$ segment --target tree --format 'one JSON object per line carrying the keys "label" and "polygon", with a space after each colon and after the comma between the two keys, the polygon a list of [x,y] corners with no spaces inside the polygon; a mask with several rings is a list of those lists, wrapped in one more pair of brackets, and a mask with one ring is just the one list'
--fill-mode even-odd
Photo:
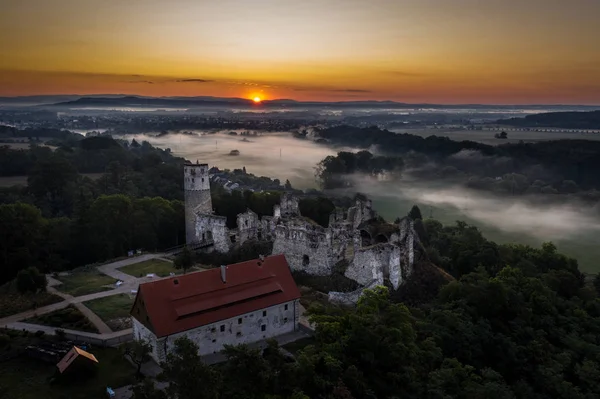
{"label": "tree", "polygon": [[175,340],[173,351],[169,352],[165,361],[162,365],[163,372],[159,376],[159,380],[168,381],[169,385],[166,389],[168,399],[218,399],[222,387],[221,380],[221,376],[217,370],[204,364],[198,354],[199,347],[187,338],[183,337]]}
{"label": "tree", "polygon": [[174,267],[178,269],[182,269],[184,273],[194,264],[194,259],[195,257],[193,252],[189,250],[189,249],[186,245],[180,254],[175,258],[174,263]]}
{"label": "tree", "polygon": [[600,295],[600,273],[598,273],[595,277],[593,281],[593,284],[596,291],[599,297]]}
{"label": "tree", "polygon": [[16,281],[17,289],[20,293],[24,293],[29,292],[35,293],[46,290],[47,282],[46,276],[40,272],[36,267],[29,267],[29,268],[21,270],[17,275]]}
{"label": "tree", "polygon": [[151,359],[150,354],[152,350],[152,345],[148,342],[144,340],[135,340],[127,344],[124,348],[124,356],[128,357],[133,363],[137,366],[136,375],[140,376],[142,364],[150,360]]}
{"label": "tree", "polygon": [[287,190],[291,190],[292,188],[292,186],[289,180],[287,179],[286,179],[284,187]]}
{"label": "tree", "polygon": [[153,379],[144,379],[141,383],[133,386],[132,391],[133,394],[132,399],[167,399],[166,393],[164,391],[156,389]]}
{"label": "tree", "polygon": [[414,205],[408,214],[409,217],[414,220],[421,220],[423,219],[422,216],[420,209],[417,205]]}

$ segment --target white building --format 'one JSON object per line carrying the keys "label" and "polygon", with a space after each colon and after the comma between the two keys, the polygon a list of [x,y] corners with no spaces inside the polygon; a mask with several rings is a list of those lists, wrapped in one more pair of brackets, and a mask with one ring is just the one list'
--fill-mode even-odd
{"label": "white building", "polygon": [[220,352],[224,345],[252,343],[298,330],[300,293],[294,281],[284,255],[276,255],[201,272],[197,272],[146,283],[140,285],[131,313],[134,339],[144,339],[152,345],[152,358],[158,362],[164,361],[166,354],[173,349],[175,339],[186,336],[198,345],[200,356]]}

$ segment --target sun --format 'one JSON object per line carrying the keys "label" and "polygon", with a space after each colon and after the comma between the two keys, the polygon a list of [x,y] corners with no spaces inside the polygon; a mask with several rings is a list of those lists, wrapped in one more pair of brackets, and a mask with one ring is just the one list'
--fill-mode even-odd
{"label": "sun", "polygon": [[260,103],[262,101],[260,97],[256,96],[253,99],[254,103]]}

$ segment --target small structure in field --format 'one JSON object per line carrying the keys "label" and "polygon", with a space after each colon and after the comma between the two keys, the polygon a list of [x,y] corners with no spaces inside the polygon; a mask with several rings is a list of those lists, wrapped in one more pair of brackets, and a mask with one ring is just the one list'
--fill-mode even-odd
{"label": "small structure in field", "polygon": [[99,363],[95,356],[92,354],[83,350],[76,346],[72,346],[74,347],[65,355],[61,361],[57,363],[57,367],[59,372],[63,374],[69,369],[75,368],[80,369],[84,368],[87,369],[94,367]]}

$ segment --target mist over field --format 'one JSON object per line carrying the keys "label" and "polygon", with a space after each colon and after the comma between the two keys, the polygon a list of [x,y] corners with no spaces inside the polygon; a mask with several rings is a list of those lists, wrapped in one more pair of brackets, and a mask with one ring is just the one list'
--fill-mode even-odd
{"label": "mist over field", "polygon": [[[359,191],[371,197],[378,212],[389,221],[407,213],[412,205],[418,204],[425,218],[431,216],[448,225],[460,219],[479,227],[489,239],[502,243],[515,242],[538,246],[545,241],[553,241],[561,251],[579,260],[582,271],[597,272],[594,260],[600,253],[597,243],[597,238],[600,231],[600,212],[580,203],[556,204],[525,201],[523,197],[500,197],[438,181],[423,182],[410,176],[394,181],[378,181],[368,177],[355,176],[353,192]],[[193,161],[198,160],[223,169],[246,168],[249,173],[277,178],[283,182],[288,178],[295,188],[318,188],[314,175],[316,164],[329,155],[334,155],[340,150],[353,151],[348,148],[333,148],[308,140],[296,139],[288,133],[270,133],[252,137],[233,136],[226,133],[218,133],[199,136],[175,134],[158,137],[144,135],[134,136],[139,141],[147,140],[152,144],[162,148],[170,148],[174,154]],[[240,156],[229,156],[229,152],[236,149],[240,151]],[[461,154],[457,156],[470,158],[473,154]],[[343,194],[338,189],[331,194]]]}

